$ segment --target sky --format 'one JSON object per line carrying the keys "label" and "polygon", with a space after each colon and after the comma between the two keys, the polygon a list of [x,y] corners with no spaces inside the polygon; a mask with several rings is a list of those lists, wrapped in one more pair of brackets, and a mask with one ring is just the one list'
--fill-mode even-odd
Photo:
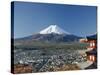
{"label": "sky", "polygon": [[84,6],[76,5],[60,4],[49,4],[45,3],[23,2],[14,2],[14,12],[11,13],[14,13],[14,38],[19,38],[27,36],[38,33],[40,31],[49,26],[53,24],[56,25],[57,25],[61,28],[70,33],[78,36],[82,36],[84,37],[90,34],[92,34],[96,32],[97,32],[97,7],[95,6]]}

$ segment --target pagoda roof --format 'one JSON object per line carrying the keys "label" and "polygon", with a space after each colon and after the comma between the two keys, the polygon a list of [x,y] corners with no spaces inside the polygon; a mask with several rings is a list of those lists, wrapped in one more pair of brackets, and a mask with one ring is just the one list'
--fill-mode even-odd
{"label": "pagoda roof", "polygon": [[93,35],[85,37],[89,40],[97,40],[97,34],[95,34]]}
{"label": "pagoda roof", "polygon": [[97,51],[98,50],[94,49],[90,51],[85,52],[87,53],[85,54],[96,55],[97,55]]}

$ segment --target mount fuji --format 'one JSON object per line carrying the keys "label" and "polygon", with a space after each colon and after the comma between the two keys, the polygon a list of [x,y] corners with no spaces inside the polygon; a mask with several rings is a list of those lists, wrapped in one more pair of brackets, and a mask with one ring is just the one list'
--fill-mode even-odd
{"label": "mount fuji", "polygon": [[50,26],[42,30],[36,34],[31,35],[26,37],[15,39],[15,41],[19,42],[17,41],[26,43],[36,41],[49,42],[53,43],[54,42],[58,43],[59,42],[74,42],[79,41],[79,40],[81,37],[74,35],[68,32],[67,32],[58,26],[56,25],[50,25]]}
{"label": "mount fuji", "polygon": [[50,25],[50,26],[41,31],[40,30],[40,34],[49,34],[53,33],[58,34],[71,34],[67,32],[56,25]]}

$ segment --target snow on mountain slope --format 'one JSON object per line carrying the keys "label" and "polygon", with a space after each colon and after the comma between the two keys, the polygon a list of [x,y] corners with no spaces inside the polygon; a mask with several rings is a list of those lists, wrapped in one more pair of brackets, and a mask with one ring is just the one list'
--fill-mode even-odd
{"label": "snow on mountain slope", "polygon": [[49,34],[53,33],[60,34],[71,34],[67,32],[56,25],[50,25],[49,27],[45,28],[45,29],[40,31],[39,33],[42,34]]}

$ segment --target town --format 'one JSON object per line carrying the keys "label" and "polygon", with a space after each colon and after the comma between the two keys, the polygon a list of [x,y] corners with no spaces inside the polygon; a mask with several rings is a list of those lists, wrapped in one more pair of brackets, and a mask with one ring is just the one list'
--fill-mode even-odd
{"label": "town", "polygon": [[[20,49],[21,50],[15,50],[14,55],[14,64],[26,64],[31,66],[32,68],[32,72],[41,72],[56,71],[60,71],[61,67],[62,67],[62,68],[67,66],[67,68],[63,69],[66,70],[76,70],[79,69],[77,70],[81,69],[76,65],[77,63],[86,61],[86,57],[85,55],[81,55],[78,51],[79,50],[62,50],[64,49],[60,50],[45,50],[47,51],[41,50],[28,50],[24,51]],[[73,67],[74,67],[75,65],[75,68],[70,68]],[[70,67],[68,67],[69,64]]]}

